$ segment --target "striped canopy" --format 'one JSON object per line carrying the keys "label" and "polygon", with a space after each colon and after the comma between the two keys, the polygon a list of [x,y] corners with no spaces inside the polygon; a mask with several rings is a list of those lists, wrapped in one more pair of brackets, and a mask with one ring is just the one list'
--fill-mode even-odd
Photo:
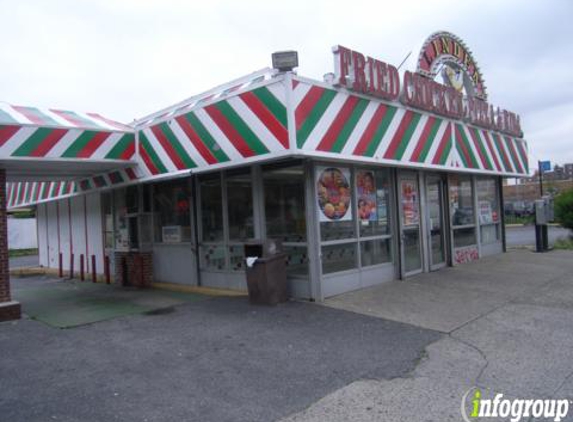
{"label": "striped canopy", "polygon": [[[11,206],[16,207],[125,184],[217,169],[294,156],[305,156],[323,160],[341,160],[370,165],[382,165],[507,176],[523,176],[529,173],[527,141],[450,119],[350,92],[344,89],[293,75],[264,70],[187,100],[135,122],[133,128],[98,130],[91,126],[82,129],[72,126],[32,126],[32,114],[28,113],[28,124],[0,124],[0,156],[41,158],[82,159],[86,162],[112,160],[133,160],[135,165],[127,174],[120,166],[76,179],[73,185],[38,185],[14,186],[11,190]],[[64,120],[89,125],[82,118],[94,118],[95,124],[112,126],[111,122],[95,118],[92,114],[67,114],[51,110],[48,117],[60,123]]]}

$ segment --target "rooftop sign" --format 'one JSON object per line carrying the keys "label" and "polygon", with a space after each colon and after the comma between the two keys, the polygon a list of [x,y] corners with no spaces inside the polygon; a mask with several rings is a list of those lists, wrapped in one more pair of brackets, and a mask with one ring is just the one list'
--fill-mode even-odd
{"label": "rooftop sign", "polygon": [[478,126],[520,137],[522,136],[519,116],[514,113],[494,106],[488,103],[483,78],[471,53],[460,39],[446,32],[438,32],[429,37],[424,44],[419,55],[416,72],[405,71],[401,82],[398,70],[394,66],[339,45],[333,48],[335,63],[335,84],[360,93],[369,95],[389,101],[400,101],[405,105],[455,119],[462,120]]}

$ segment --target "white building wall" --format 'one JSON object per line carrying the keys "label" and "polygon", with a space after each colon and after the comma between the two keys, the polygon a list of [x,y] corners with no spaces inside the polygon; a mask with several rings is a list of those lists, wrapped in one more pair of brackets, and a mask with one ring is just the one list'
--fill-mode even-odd
{"label": "white building wall", "polygon": [[32,249],[38,247],[37,230],[37,220],[34,218],[7,218],[8,236],[8,245],[9,249]]}
{"label": "white building wall", "polygon": [[80,262],[83,254],[84,265],[85,272],[89,272],[88,259],[86,259],[87,253],[85,229],[86,225],[85,218],[84,196],[80,196],[71,198],[71,217],[72,237],[74,260],[74,272],[80,272]]}
{"label": "white building wall", "polygon": [[56,202],[50,202],[46,204],[47,208],[47,234],[49,239],[48,242],[48,266],[52,268],[58,268],[59,262],[59,244],[58,235],[57,212]]}
{"label": "white building wall", "polygon": [[60,244],[60,252],[62,253],[63,261],[63,270],[69,270],[70,264],[70,256],[71,250],[70,237],[69,214],[69,204],[68,200],[64,199],[56,202],[57,206],[57,210],[59,213]]}
{"label": "white building wall", "polygon": [[96,270],[99,275],[104,273],[104,262],[103,241],[100,193],[93,193],[86,196],[80,196],[37,205],[37,231],[40,265],[55,269],[59,269],[59,254],[62,254],[62,264],[64,271],[69,271],[72,254],[73,256],[74,276],[79,277],[81,254],[84,256],[84,267],[87,279],[91,271],[91,256],[96,255]]}
{"label": "white building wall", "polygon": [[87,244],[89,256],[89,267],[91,272],[91,264],[92,266],[91,256],[95,254],[96,260],[96,272],[100,274],[104,272],[104,250],[102,221],[101,206],[101,195],[98,193],[93,193],[86,196],[87,226]]}
{"label": "white building wall", "polygon": [[48,247],[47,224],[47,220],[46,216],[47,208],[46,204],[38,204],[36,213],[37,219],[37,225],[39,257],[39,264],[42,266],[47,267],[49,266],[48,257]]}

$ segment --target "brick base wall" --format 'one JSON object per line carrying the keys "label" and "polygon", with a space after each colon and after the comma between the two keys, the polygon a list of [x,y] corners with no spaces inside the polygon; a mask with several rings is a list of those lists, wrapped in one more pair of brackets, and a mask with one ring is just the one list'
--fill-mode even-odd
{"label": "brick base wall", "polygon": [[20,303],[12,301],[14,302],[4,302],[0,303],[0,322],[14,320],[21,318],[21,308]]}
{"label": "brick base wall", "polygon": [[128,252],[114,252],[115,268],[115,282],[124,286],[149,287],[153,282],[153,273],[152,252],[139,252],[132,251]]}
{"label": "brick base wall", "polygon": [[7,230],[6,193],[6,174],[4,169],[0,169],[0,321],[19,319],[21,315],[21,311],[20,304],[11,300],[9,272],[8,236]]}

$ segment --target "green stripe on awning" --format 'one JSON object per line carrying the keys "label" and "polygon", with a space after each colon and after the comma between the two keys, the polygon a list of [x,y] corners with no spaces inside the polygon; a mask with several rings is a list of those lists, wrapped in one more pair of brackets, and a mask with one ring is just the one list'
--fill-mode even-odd
{"label": "green stripe on awning", "polygon": [[161,130],[175,150],[180,159],[181,159],[187,168],[192,168],[197,167],[196,163],[193,161],[174,134],[169,126],[165,121],[159,125],[159,130]]}
{"label": "green stripe on awning", "polygon": [[166,173],[167,171],[166,167],[163,164],[155,151],[151,145],[151,144],[143,132],[143,131],[139,133],[139,137],[140,141],[151,160],[153,164],[158,170],[161,173]]}
{"label": "green stripe on awning", "polygon": [[299,148],[303,147],[308,137],[317,124],[336,95],[336,91],[327,89],[325,89],[320,98],[308,115],[300,128],[297,132],[297,144]]}
{"label": "green stripe on awning", "polygon": [[286,128],[287,126],[287,115],[285,106],[280,102],[268,88],[264,87],[260,87],[252,91],[258,98],[271,112],[280,123]]}
{"label": "green stripe on awning", "polygon": [[23,157],[30,156],[33,151],[41,144],[52,131],[54,129],[44,128],[39,128],[33,132],[31,136],[18,147],[12,154],[12,156]]}
{"label": "green stripe on awning", "polygon": [[248,126],[231,106],[226,101],[222,101],[214,105],[226,118],[256,155],[268,153],[269,151],[264,144]]}
{"label": "green stripe on awning", "polygon": [[126,149],[129,147],[130,143],[134,142],[134,134],[129,133],[122,136],[104,158],[109,159],[119,159]]}
{"label": "green stripe on awning", "polygon": [[184,116],[191,126],[195,131],[200,138],[200,142],[201,142],[206,146],[216,159],[219,162],[225,162],[229,161],[229,158],[220,146],[198,118],[196,116],[194,113],[189,113]]}
{"label": "green stripe on awning", "polygon": [[98,132],[86,130],[70,145],[62,155],[63,158],[73,158],[77,157],[79,153],[93,138]]}
{"label": "green stripe on awning", "polygon": [[423,163],[426,159],[430,149],[434,142],[438,131],[442,122],[442,119],[436,118],[430,130],[430,132],[421,152],[418,161]]}
{"label": "green stripe on awning", "polygon": [[369,103],[369,101],[362,99],[360,99],[346,122],[343,127],[331,149],[332,152],[341,152],[348,140],[351,134],[365,110]]}

